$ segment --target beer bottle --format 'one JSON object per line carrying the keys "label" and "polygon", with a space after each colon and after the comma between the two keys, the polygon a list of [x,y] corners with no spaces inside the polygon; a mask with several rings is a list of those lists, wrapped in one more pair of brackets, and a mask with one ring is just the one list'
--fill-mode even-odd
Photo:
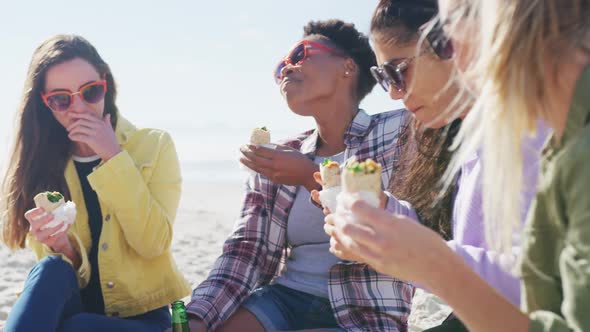
{"label": "beer bottle", "polygon": [[186,314],[186,309],[183,301],[176,301],[171,304],[172,310],[172,332],[190,332],[188,321]]}

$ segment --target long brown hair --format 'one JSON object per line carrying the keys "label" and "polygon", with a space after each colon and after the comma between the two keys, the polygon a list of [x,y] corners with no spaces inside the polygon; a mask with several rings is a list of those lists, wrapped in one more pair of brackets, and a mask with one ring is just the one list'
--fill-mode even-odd
{"label": "long brown hair", "polygon": [[398,198],[410,202],[416,211],[422,224],[434,230],[447,240],[452,238],[452,224],[453,192],[454,186],[450,186],[444,191],[442,179],[452,157],[450,149],[454,138],[460,127],[461,123],[460,119],[455,120],[450,124],[442,128],[434,129],[425,128],[412,117],[401,130],[398,143],[400,153],[393,176],[390,182],[389,191]]}
{"label": "long brown hair", "polygon": [[[389,191],[398,198],[407,201],[412,204],[420,219],[421,223],[437,232],[446,239],[451,239],[452,232],[453,187],[449,187],[444,191],[442,180],[444,174],[451,159],[450,147],[461,123],[459,119],[442,128],[428,129],[411,116],[407,122],[403,127],[398,138],[398,147],[400,154],[396,165],[394,174],[389,185]],[[411,43],[420,39],[419,31],[420,27],[432,20],[438,12],[437,0],[381,0],[378,5],[373,15],[371,23],[371,32],[375,39],[396,40],[397,44]],[[447,110],[442,109],[441,114]]]}
{"label": "long brown hair", "polygon": [[66,183],[64,173],[66,165],[72,154],[72,143],[68,138],[66,130],[56,120],[48,107],[44,104],[40,95],[44,88],[47,70],[53,66],[78,58],[85,60],[95,68],[100,75],[105,77],[107,84],[107,91],[105,101],[104,115],[110,114],[113,127],[116,127],[118,110],[115,104],[116,94],[115,82],[109,67],[100,56],[94,47],[84,38],[74,35],[56,35],[44,41],[34,52],[28,71],[20,106],[17,110],[17,123],[16,134],[8,168],[2,184],[2,205],[1,210],[3,242],[12,249],[23,248],[30,224],[24,217],[25,212],[34,207],[33,198],[36,193],[49,190],[62,192],[66,198],[70,198],[70,193]]}

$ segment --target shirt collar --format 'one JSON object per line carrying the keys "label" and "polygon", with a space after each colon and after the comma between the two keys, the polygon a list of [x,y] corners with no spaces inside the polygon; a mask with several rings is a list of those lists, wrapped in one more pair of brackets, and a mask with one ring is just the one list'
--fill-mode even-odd
{"label": "shirt collar", "polygon": [[[347,147],[356,143],[367,135],[370,130],[370,128],[372,117],[360,108],[347,129],[344,135],[344,142]],[[304,154],[308,154],[315,155],[319,135],[317,128],[302,142],[301,151]]]}

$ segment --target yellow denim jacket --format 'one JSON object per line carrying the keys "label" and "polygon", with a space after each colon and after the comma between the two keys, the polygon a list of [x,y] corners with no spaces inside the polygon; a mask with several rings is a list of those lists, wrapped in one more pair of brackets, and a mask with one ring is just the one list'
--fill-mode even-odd
{"label": "yellow denim jacket", "polygon": [[[96,167],[88,177],[89,182],[99,199],[103,220],[100,242],[95,244],[99,249],[98,257],[101,286],[104,299],[106,315],[124,317],[135,316],[166,305],[189,294],[190,286],[177,268],[170,250],[173,233],[173,226],[181,192],[181,175],[176,151],[171,137],[163,131],[152,129],[138,129],[119,115],[116,131],[116,136],[123,151],[108,161]],[[78,270],[78,278],[81,289],[86,286],[92,273],[87,254],[92,244],[87,212],[80,182],[74,163],[70,159],[65,170],[65,176],[72,200],[77,205],[77,214],[75,222],[68,231],[71,242],[81,256],[82,263]],[[48,255],[58,255],[71,264],[70,260],[63,255],[55,253],[29,235],[28,244],[39,260]]]}

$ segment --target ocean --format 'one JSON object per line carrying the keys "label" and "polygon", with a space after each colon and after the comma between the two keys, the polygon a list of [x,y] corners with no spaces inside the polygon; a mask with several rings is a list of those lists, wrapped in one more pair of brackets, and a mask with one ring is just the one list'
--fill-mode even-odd
{"label": "ocean", "polygon": [[[163,129],[170,133],[174,141],[180,162],[184,182],[197,183],[203,182],[210,183],[233,183],[243,181],[247,175],[239,166],[240,146],[248,143],[251,129],[247,128],[223,126],[219,124],[215,126],[190,126],[183,125],[175,126],[165,125]],[[3,175],[7,163],[14,131],[5,125],[0,135],[0,163]],[[292,136],[311,128],[310,126],[302,126],[293,128],[271,131],[273,141]],[[146,127],[157,127],[151,125]]]}
{"label": "ocean", "polygon": [[[314,127],[313,118],[294,115],[285,105],[281,109],[263,108],[256,111],[256,115],[248,108],[221,108],[225,111],[172,109],[164,113],[151,108],[148,112],[142,107],[132,107],[123,103],[122,111],[124,116],[138,127],[157,128],[165,130],[170,133],[175,143],[185,182],[236,182],[244,180],[246,173],[239,168],[238,160],[240,146],[248,143],[252,128],[266,126],[270,129],[272,142],[299,134]],[[0,111],[4,120],[0,122],[0,167],[3,175],[7,161],[9,149],[14,133],[14,112],[8,108]],[[374,113],[402,107],[401,103],[384,103],[375,97],[384,96],[371,94],[364,103],[369,113]]]}

